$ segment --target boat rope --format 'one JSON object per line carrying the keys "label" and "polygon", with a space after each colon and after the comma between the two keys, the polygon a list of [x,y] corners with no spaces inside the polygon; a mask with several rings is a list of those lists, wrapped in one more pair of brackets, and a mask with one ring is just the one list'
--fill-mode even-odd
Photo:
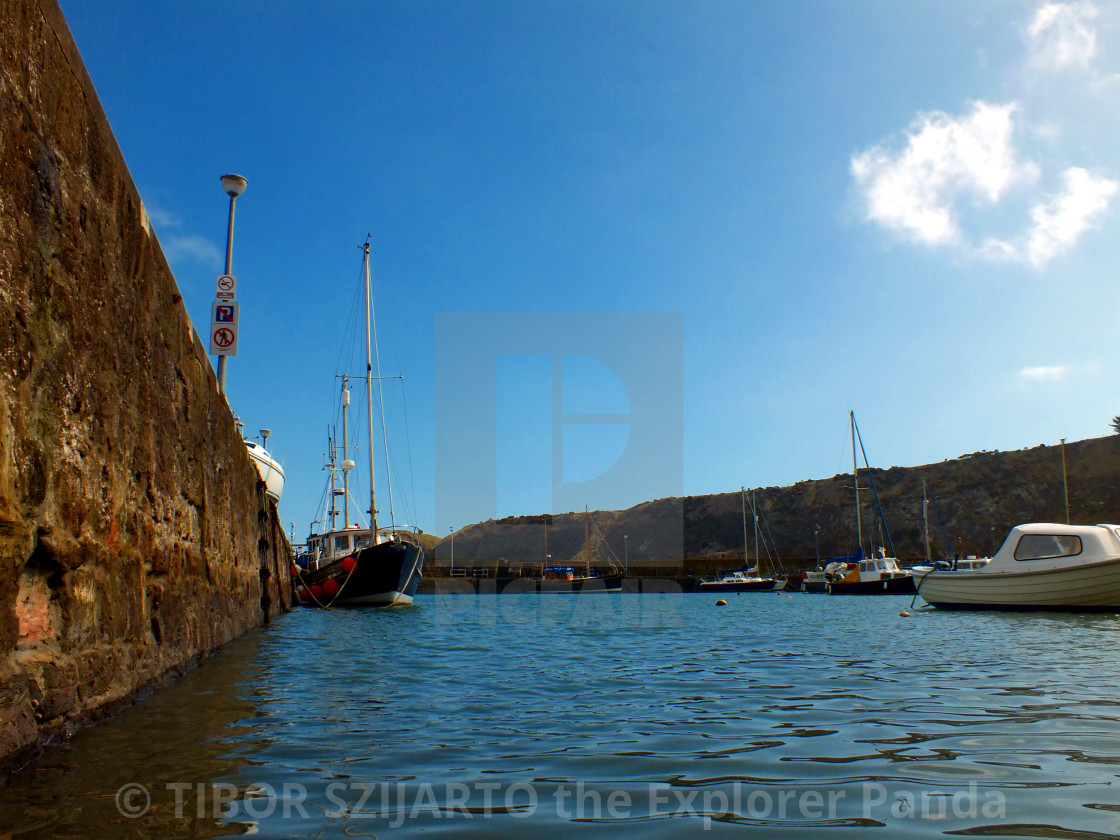
{"label": "boat rope", "polygon": [[303,578],[306,570],[296,565],[298,571],[297,576],[303,585],[307,593],[317,606],[324,609],[331,609],[332,605],[338,600],[350,579],[358,567],[358,553],[353,556],[355,562],[348,573],[340,586],[338,591],[331,598],[330,602],[325,604],[317,598],[311,588],[311,585]]}
{"label": "boat rope", "polygon": [[378,393],[379,407],[385,463],[386,483],[389,499],[390,522],[392,533],[396,531],[392,485],[389,467],[389,449],[386,425],[378,339],[375,313],[371,295],[369,306],[370,310],[370,318]]}
{"label": "boat rope", "polygon": [[[934,570],[931,565],[931,568],[922,575],[920,579],[915,582],[915,591],[908,609],[913,609],[915,602],[920,593],[920,585],[929,574]],[[922,607],[924,608],[932,608],[928,603]]]}
{"label": "boat rope", "polygon": [[853,426],[865,464],[870,485],[878,512],[883,533],[890,549],[890,555],[893,557],[897,556],[885,520],[885,516],[882,507],[880,499],[877,492],[860,433],[853,413],[852,420]]}

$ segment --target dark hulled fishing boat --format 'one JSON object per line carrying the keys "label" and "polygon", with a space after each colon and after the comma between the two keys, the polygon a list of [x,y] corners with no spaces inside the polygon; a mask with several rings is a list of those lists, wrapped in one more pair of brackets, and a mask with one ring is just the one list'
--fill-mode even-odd
{"label": "dark hulled fishing boat", "polygon": [[[397,606],[411,603],[421,580],[424,555],[417,529],[396,525],[392,510],[392,494],[390,488],[390,515],[394,522],[390,527],[377,528],[374,493],[373,398],[373,361],[371,353],[372,308],[370,298],[369,241],[363,246],[366,316],[366,381],[368,398],[370,514],[371,527],[367,528],[349,524],[349,474],[355,463],[346,458],[348,444],[346,414],[350,399],[347,376],[342,378],[343,441],[340,460],[332,437],[329,443],[328,468],[330,472],[329,515],[332,527],[323,533],[312,533],[308,538],[306,554],[297,559],[296,580],[298,599],[307,606]],[[336,530],[337,501],[340,496],[344,502],[343,527]],[[337,475],[340,470],[343,476],[343,488],[337,487]],[[381,379],[378,365],[378,388]]]}
{"label": "dark hulled fishing boat", "polygon": [[386,528],[378,534],[378,543],[370,545],[368,530],[350,529],[349,532],[330,532],[309,538],[309,547],[319,540],[336,540],[358,537],[351,552],[300,571],[299,578],[301,585],[298,593],[302,602],[310,606],[397,606],[411,603],[421,579],[424,553],[414,533],[401,529],[394,531]]}

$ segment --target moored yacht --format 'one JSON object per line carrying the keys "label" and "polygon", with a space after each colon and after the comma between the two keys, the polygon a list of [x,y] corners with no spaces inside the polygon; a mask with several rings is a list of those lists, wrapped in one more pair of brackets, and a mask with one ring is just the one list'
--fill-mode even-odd
{"label": "moored yacht", "polygon": [[754,525],[754,565],[748,568],[749,560],[747,544],[748,539],[745,488],[741,487],[741,499],[745,564],[740,569],[726,572],[722,578],[700,582],[700,591],[725,593],[733,592],[772,591],[777,588],[779,582],[773,577],[760,576],[758,538],[758,515],[755,509],[753,493],[751,506]]}
{"label": "moored yacht", "polygon": [[732,571],[721,578],[700,582],[700,591],[711,592],[737,592],[760,591],[774,591],[776,584],[775,579],[763,577],[751,572],[757,572],[757,566],[753,569]]}

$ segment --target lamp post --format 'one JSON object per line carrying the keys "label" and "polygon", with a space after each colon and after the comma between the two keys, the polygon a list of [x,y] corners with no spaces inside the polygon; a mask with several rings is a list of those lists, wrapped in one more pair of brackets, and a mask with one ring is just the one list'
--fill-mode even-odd
{"label": "lamp post", "polygon": [[[223,189],[230,197],[227,234],[225,269],[225,275],[232,275],[232,258],[235,200],[243,193],[247,186],[247,179],[240,175],[234,174],[226,174],[221,177],[221,182]],[[225,394],[227,356],[223,355],[218,358],[217,378],[219,395]]]}
{"label": "lamp post", "polygon": [[450,529],[451,546],[450,571],[453,572],[454,568],[454,530],[452,526]]}
{"label": "lamp post", "polygon": [[624,574],[628,568],[628,535],[624,535]]}

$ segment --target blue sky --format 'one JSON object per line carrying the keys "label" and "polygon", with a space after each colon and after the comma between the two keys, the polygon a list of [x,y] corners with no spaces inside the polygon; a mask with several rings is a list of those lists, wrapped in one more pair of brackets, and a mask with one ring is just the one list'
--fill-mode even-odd
{"label": "blue sky", "polygon": [[[488,517],[539,512],[549,497],[575,500],[586,477],[588,506],[621,508],[658,496],[787,484],[850,470],[846,412],[855,410],[873,466],[918,465],[967,453],[1102,436],[1116,413],[1120,152],[1120,7],[1102,2],[667,2],[495,0],[300,4],[288,2],[61,2],[66,16],[196,325],[204,333],[224,253],[227,204],[218,176],[238,171],[250,182],[238,204],[234,256],[241,313],[240,351],[229,363],[228,398],[249,429],[272,428],[269,445],[289,473],[280,515],[302,538],[320,503],[327,424],[334,422],[338,372],[362,373],[362,362],[341,350],[353,310],[362,242],[371,235],[382,358],[385,391],[401,518],[438,533]],[[435,325],[438,314],[505,313],[512,328],[521,313],[569,314],[573,337],[587,326],[582,313],[617,313],[621,332],[638,323],[629,313],[679,313],[681,334],[648,338],[680,356],[681,368],[655,365],[622,387],[573,346],[542,354],[529,345],[506,347],[498,363],[497,494],[478,500],[469,466],[436,444],[441,427],[486,406],[439,403],[441,353]],[[679,449],[657,481],[643,471],[594,484],[622,448],[617,424],[556,432],[557,404],[583,401],[583,415],[627,412],[627,388],[652,389],[667,381],[665,416],[680,412]]]}

